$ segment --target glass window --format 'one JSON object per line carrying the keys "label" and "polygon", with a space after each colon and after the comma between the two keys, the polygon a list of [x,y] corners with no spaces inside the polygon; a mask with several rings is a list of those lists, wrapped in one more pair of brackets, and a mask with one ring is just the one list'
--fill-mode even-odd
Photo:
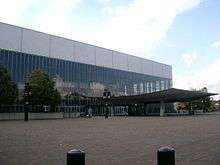
{"label": "glass window", "polygon": [[143,93],[144,92],[143,83],[140,83],[140,93]]}
{"label": "glass window", "polygon": [[25,79],[28,75],[28,64],[29,66],[28,59],[28,55],[26,54],[24,54],[24,64],[25,62],[24,69],[24,77]]}
{"label": "glass window", "polygon": [[20,72],[20,79],[19,77],[20,81],[20,82],[24,82],[25,72],[24,64],[25,66],[24,62],[25,63],[24,59],[25,61],[24,54],[23,53],[19,53],[18,55],[18,59],[19,63],[18,61],[18,66],[20,69],[19,68]]}
{"label": "glass window", "polygon": [[[73,85],[82,84],[79,86],[87,89],[89,83],[97,88],[97,90],[102,90],[102,88],[108,88],[113,91],[114,91],[116,95],[123,94],[127,95],[128,94],[148,93],[161,90],[167,89],[172,86],[172,80],[160,80],[156,77],[132,72],[124,71],[102,67],[86,64],[79,63],[57,59],[34,55],[27,54],[4,50],[0,50],[0,63],[3,63],[12,75],[12,79],[18,82],[23,81],[23,77],[28,74],[35,69],[41,69],[48,73],[51,78],[58,76],[64,80],[62,81],[71,82],[68,84],[75,84]],[[81,90],[85,93],[85,89]]]}
{"label": "glass window", "polygon": [[8,58],[9,56],[8,61],[8,68],[7,68],[9,72],[11,77],[12,77],[12,80],[15,80],[15,74],[13,73],[14,69],[14,61],[15,63],[14,58],[14,54],[13,53],[15,52],[8,51]]}
{"label": "glass window", "polygon": [[137,84],[134,84],[133,89],[134,87],[134,94],[137,94]]}
{"label": "glass window", "polygon": [[154,92],[153,82],[151,82],[150,85],[150,91],[148,92]]}
{"label": "glass window", "polygon": [[11,61],[12,59],[11,63],[12,63],[11,73],[12,79],[13,81],[17,81],[18,83],[19,75],[19,71],[17,67],[17,62],[18,64],[17,57],[17,56],[15,52],[12,52],[12,56]]}
{"label": "glass window", "polygon": [[10,60],[9,56],[9,52],[7,51],[5,51],[5,65],[8,71],[9,66],[10,68],[9,63],[9,58]]}
{"label": "glass window", "polygon": [[148,81],[146,84],[146,93],[150,93],[150,83]]}
{"label": "glass window", "polygon": [[168,80],[165,81],[166,86],[165,84],[166,87],[164,88],[168,89],[169,87]]}
{"label": "glass window", "polygon": [[156,91],[159,91],[160,89],[160,82],[158,81],[156,81]]}
{"label": "glass window", "polygon": [[162,81],[161,82],[161,90],[164,90],[165,88],[165,84],[164,83],[166,82]]}
{"label": "glass window", "polygon": [[125,84],[124,89],[124,94],[127,95],[127,86]]}
{"label": "glass window", "polygon": [[173,87],[173,83],[171,79],[170,82],[169,88],[172,88]]}

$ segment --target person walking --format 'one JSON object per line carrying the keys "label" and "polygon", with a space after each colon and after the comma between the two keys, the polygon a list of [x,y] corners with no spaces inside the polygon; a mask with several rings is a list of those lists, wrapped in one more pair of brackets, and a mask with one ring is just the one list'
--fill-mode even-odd
{"label": "person walking", "polygon": [[88,117],[91,118],[92,116],[92,109],[93,108],[89,107],[88,112]]}

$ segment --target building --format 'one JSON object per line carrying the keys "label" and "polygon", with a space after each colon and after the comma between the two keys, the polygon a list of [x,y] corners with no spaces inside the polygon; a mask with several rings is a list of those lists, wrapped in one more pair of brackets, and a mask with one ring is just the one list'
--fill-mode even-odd
{"label": "building", "polygon": [[89,96],[101,96],[105,88],[108,89],[116,96],[123,95],[130,95],[153,92],[167,89],[172,87],[172,66],[137,57],[123,53],[80,42],[24,28],[3,23],[0,23],[0,63],[6,67],[11,74],[12,78],[18,85],[20,89],[22,89],[26,78],[33,70],[40,69],[48,73],[50,77],[56,81],[56,85],[63,95],[73,92],[77,92]]}

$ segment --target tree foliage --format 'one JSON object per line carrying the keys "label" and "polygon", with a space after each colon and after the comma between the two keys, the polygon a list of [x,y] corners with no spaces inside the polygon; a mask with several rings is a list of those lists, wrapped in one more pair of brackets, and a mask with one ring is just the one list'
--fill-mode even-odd
{"label": "tree foliage", "polygon": [[[205,112],[209,111],[213,111],[214,109],[214,103],[211,97],[205,97],[205,98],[197,100],[196,100],[189,102],[184,102],[177,104],[177,110],[188,110],[192,108],[194,110],[203,110]],[[192,88],[189,90],[193,91],[208,92],[207,86],[199,90],[195,90],[197,89]]]}
{"label": "tree foliage", "polygon": [[[211,97],[206,97],[206,98],[198,100],[192,101],[191,105],[193,109],[202,109],[205,111],[203,112],[212,111],[214,108],[213,99],[212,101]],[[203,87],[202,89],[198,90],[199,91],[204,92],[208,92],[208,91],[207,87]],[[193,91],[197,91],[196,89],[192,89]]]}
{"label": "tree foliage", "polygon": [[7,68],[4,68],[1,64],[0,67],[0,104],[13,104],[18,97],[18,90],[17,85],[13,82],[12,81],[10,75],[6,69]]}
{"label": "tree foliage", "polygon": [[55,106],[60,104],[61,98],[60,94],[55,87],[55,82],[52,81],[46,73],[40,70],[34,70],[30,75],[28,79],[29,81],[30,89],[31,93],[30,100],[30,104],[35,105],[42,105],[40,106],[46,105]]}

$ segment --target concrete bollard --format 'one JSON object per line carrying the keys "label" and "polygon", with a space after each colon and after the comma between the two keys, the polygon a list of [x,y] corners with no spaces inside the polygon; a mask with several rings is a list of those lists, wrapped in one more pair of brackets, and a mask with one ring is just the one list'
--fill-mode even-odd
{"label": "concrete bollard", "polygon": [[85,165],[85,153],[83,151],[75,149],[72,149],[74,150],[69,150],[71,151],[67,152],[67,165]]}
{"label": "concrete bollard", "polygon": [[157,150],[157,165],[175,165],[175,149],[167,146],[163,147],[162,147]]}

